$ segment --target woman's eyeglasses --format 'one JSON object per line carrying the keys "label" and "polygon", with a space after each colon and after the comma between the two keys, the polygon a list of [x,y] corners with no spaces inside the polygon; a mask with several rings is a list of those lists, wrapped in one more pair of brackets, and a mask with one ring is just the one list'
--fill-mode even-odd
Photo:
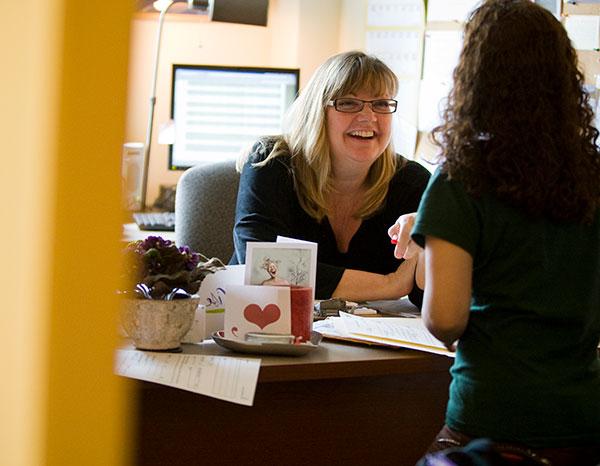
{"label": "woman's eyeglasses", "polygon": [[378,99],[369,101],[352,98],[339,98],[337,99],[331,100],[326,104],[329,106],[333,106],[336,111],[347,113],[356,113],[362,111],[365,104],[369,104],[373,112],[377,113],[386,114],[394,113],[397,108],[397,101],[393,99]]}

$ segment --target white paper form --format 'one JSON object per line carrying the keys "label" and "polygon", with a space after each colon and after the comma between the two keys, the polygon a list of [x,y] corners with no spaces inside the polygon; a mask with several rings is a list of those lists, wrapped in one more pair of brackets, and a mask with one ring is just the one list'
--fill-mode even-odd
{"label": "white paper form", "polygon": [[438,21],[450,22],[451,21],[464,22],[472,10],[481,3],[481,0],[428,0],[427,11],[427,22]]}
{"label": "white paper form", "polygon": [[447,350],[443,344],[429,333],[420,318],[405,318],[385,317],[381,318],[361,317],[341,312],[339,318],[333,318],[333,325],[340,334],[366,341],[383,343],[395,346],[409,348],[447,356],[454,357],[454,353]]}
{"label": "white paper form", "polygon": [[441,81],[446,81],[452,79],[452,74],[458,62],[463,42],[462,30],[429,30],[425,32],[424,47],[423,72],[423,79],[433,79]]}
{"label": "white paper form", "polygon": [[398,102],[398,108],[394,115],[400,117],[409,122],[416,125],[418,115],[419,95],[419,90],[420,80],[413,78],[407,78],[405,79],[399,79],[398,91],[395,98]]}
{"label": "white paper form", "polygon": [[416,147],[418,130],[416,125],[410,122],[398,115],[395,115],[393,119],[392,128],[393,145],[396,152],[410,159],[414,157]]}
{"label": "white paper form", "polygon": [[419,78],[421,67],[421,59],[423,39],[423,30],[368,30],[366,34],[366,49],[367,53],[375,55],[387,64],[399,78],[408,77]]}
{"label": "white paper form", "polygon": [[131,378],[153,382],[189,391],[219,399],[252,407],[260,368],[260,359],[182,354],[145,352],[137,350],[117,350],[116,357],[115,372],[119,375]]}
{"label": "white paper form", "polygon": [[592,15],[568,15],[565,20],[564,25],[570,39],[575,49],[580,50],[598,50],[600,47],[600,16]]}
{"label": "white paper form", "polygon": [[534,4],[535,3],[546,9],[552,13],[556,18],[560,20],[561,12],[561,5],[564,0],[534,0]]}
{"label": "white paper form", "polygon": [[425,32],[425,42],[423,66],[423,79],[420,84],[419,100],[418,129],[422,131],[429,131],[441,122],[440,116],[445,104],[445,100],[452,86],[452,74],[458,62],[463,40],[461,30],[430,30]]}
{"label": "white paper form", "polygon": [[423,0],[368,0],[367,26],[372,27],[390,27],[399,26],[403,27],[418,26],[423,26],[425,19],[425,10]]}
{"label": "white paper form", "polygon": [[420,85],[419,102],[418,130],[428,132],[441,123],[441,116],[447,102],[447,98],[451,88],[451,82],[447,81],[427,80],[423,80]]}
{"label": "white paper form", "polygon": [[413,157],[415,152],[417,137],[418,108],[419,100],[419,80],[415,79],[400,79],[399,84],[398,91],[395,98],[398,102],[398,106],[397,110],[394,114],[392,122],[392,138],[395,151],[409,158]]}

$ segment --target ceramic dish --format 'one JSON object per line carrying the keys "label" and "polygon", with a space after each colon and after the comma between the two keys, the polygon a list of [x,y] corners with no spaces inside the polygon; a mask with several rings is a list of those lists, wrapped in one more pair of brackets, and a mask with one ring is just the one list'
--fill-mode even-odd
{"label": "ceramic dish", "polygon": [[224,331],[218,331],[213,333],[212,337],[215,342],[221,346],[230,350],[238,352],[256,354],[284,355],[289,356],[298,356],[306,354],[311,351],[315,350],[318,346],[322,338],[321,334],[315,331],[311,332],[311,341],[309,342],[298,344],[274,343],[253,343],[228,339],[224,337]]}

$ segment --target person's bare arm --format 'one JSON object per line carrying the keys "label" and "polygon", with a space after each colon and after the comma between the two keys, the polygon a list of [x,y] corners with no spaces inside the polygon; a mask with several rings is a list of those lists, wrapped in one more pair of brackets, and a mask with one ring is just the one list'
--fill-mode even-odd
{"label": "person's bare arm", "polygon": [[473,261],[471,255],[463,249],[447,241],[427,235],[425,246],[426,276],[426,283],[422,313],[423,321],[430,332],[451,350],[455,341],[463,334],[468,322],[471,297]]}
{"label": "person's bare arm", "polygon": [[414,284],[415,268],[417,260],[416,258],[403,261],[395,272],[386,275],[350,269],[345,270],[339,283],[332,296],[354,301],[393,299],[397,299],[406,295],[412,290]]}
{"label": "person's bare arm", "polygon": [[415,277],[415,281],[417,285],[421,290],[425,289],[426,278],[425,269],[426,271],[425,260],[425,255],[424,250],[421,250],[416,257],[417,262],[416,266]]}

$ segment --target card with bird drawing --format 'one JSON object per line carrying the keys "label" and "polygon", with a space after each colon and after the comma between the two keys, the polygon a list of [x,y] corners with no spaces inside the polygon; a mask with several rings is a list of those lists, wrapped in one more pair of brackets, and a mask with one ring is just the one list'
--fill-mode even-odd
{"label": "card with bird drawing", "polygon": [[302,242],[279,242],[275,243],[263,242],[248,242],[246,249],[246,266],[244,284],[249,285],[292,286],[301,286],[315,288],[317,248],[316,243]]}

